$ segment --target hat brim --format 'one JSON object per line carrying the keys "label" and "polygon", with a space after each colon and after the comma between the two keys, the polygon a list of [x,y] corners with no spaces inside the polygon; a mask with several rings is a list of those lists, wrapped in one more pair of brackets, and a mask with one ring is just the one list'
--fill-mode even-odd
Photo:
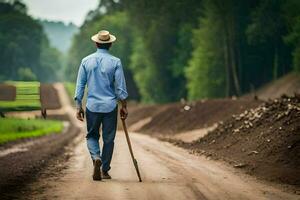
{"label": "hat brim", "polygon": [[114,35],[110,34],[110,39],[106,41],[100,40],[99,41],[98,34],[96,34],[92,36],[91,39],[93,41],[97,43],[103,43],[101,44],[108,43],[112,43],[116,41],[116,37]]}

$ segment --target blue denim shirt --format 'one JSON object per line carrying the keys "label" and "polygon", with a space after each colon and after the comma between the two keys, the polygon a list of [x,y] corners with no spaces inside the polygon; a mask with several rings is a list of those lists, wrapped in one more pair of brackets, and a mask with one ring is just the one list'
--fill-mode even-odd
{"label": "blue denim shirt", "polygon": [[108,50],[98,48],[96,52],[88,56],[83,59],[79,68],[74,99],[76,100],[77,106],[81,106],[82,99],[84,95],[85,86],[87,85],[88,89],[87,96],[87,102],[86,106],[90,111],[95,112],[107,113],[113,111],[117,104],[117,100],[125,100],[128,96],[124,75],[120,59],[113,56],[109,54]]}

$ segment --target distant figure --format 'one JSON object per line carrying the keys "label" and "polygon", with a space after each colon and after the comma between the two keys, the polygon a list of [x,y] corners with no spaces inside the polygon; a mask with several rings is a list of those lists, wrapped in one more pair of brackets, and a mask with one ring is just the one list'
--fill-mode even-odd
{"label": "distant figure", "polygon": [[45,108],[42,108],[41,110],[41,114],[44,120],[45,119],[47,118],[47,112]]}
{"label": "distant figure", "polygon": [[[90,38],[95,42],[97,47],[97,51],[83,59],[79,68],[76,87],[75,96],[74,98],[77,106],[77,112],[76,116],[78,120],[83,121],[84,117],[84,111],[82,107],[82,99],[84,95],[85,86],[88,86],[86,110],[87,133],[86,137],[87,141],[87,146],[91,156],[94,165],[93,174],[93,180],[111,179],[111,177],[108,173],[113,153],[115,136],[117,125],[117,115],[118,111],[117,102],[119,100],[122,106],[120,110],[120,114],[123,119],[126,119],[128,114],[126,99],[128,96],[124,75],[121,62],[119,58],[112,56],[109,52],[112,43],[116,41],[116,37],[105,30],[102,30]],[[102,123],[102,134],[103,142],[102,155],[101,153],[99,143],[99,129]],[[101,174],[101,165],[102,167],[102,177]]]}

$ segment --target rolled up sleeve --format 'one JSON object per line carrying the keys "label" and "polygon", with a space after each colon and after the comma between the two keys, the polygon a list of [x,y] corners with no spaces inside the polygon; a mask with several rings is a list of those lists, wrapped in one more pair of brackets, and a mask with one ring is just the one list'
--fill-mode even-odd
{"label": "rolled up sleeve", "polygon": [[115,80],[116,94],[118,99],[121,100],[125,100],[128,96],[126,85],[126,83],[123,70],[122,64],[120,60],[119,60],[117,64],[117,67],[115,73]]}
{"label": "rolled up sleeve", "polygon": [[76,84],[75,94],[74,99],[76,102],[77,106],[81,106],[82,101],[84,94],[85,86],[87,82],[87,76],[86,71],[83,64],[82,62],[79,68]]}

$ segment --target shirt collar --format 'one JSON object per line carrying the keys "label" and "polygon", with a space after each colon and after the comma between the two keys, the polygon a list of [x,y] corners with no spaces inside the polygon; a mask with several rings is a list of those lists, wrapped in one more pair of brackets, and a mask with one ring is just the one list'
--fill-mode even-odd
{"label": "shirt collar", "polygon": [[108,53],[108,50],[104,49],[97,48],[97,52],[102,53]]}

